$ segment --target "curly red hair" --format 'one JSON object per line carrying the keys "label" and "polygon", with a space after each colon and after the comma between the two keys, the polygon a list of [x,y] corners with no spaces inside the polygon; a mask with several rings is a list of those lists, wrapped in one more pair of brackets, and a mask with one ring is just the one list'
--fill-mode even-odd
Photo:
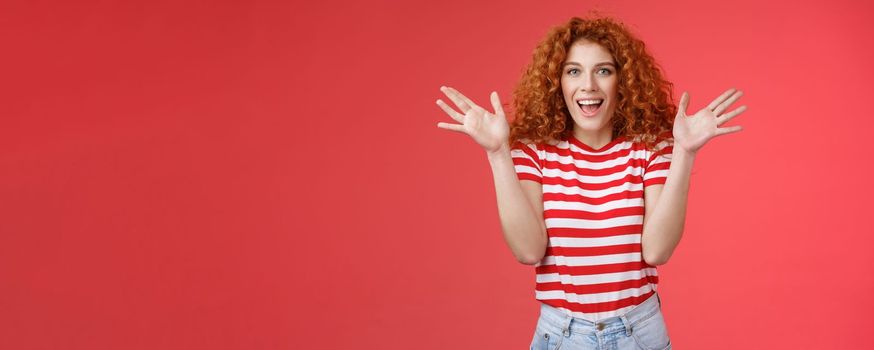
{"label": "curly red hair", "polygon": [[511,123],[510,144],[523,140],[536,143],[550,142],[570,137],[574,123],[563,97],[560,79],[562,71],[562,65],[572,44],[583,38],[599,44],[611,53],[617,65],[618,81],[617,98],[618,104],[611,120],[614,138],[624,136],[643,143],[647,149],[653,150],[656,144],[671,137],[673,121],[677,108],[673,102],[672,83],[664,79],[660,68],[645,48],[645,44],[637,38],[620,22],[608,17],[599,17],[587,19],[573,17],[565,24],[552,28],[545,38],[535,49],[532,60],[515,89],[513,105],[515,117]]}

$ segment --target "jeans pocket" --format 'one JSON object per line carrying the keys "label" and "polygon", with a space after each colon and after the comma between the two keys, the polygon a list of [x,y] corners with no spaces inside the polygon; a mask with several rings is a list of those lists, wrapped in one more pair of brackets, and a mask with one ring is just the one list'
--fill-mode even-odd
{"label": "jeans pocket", "polygon": [[667,330],[662,313],[658,311],[650,317],[633,326],[632,331],[632,336],[637,344],[644,350],[665,350],[671,348],[671,344]]}
{"label": "jeans pocket", "polygon": [[538,325],[535,330],[534,338],[533,338],[530,346],[530,350],[555,350],[558,346],[561,334],[554,333],[549,331]]}

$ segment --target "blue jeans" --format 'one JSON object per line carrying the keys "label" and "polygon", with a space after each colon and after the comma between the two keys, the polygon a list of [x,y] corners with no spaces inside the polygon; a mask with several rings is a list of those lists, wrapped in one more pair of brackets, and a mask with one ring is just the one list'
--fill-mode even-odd
{"label": "blue jeans", "polygon": [[535,334],[530,346],[531,350],[583,349],[612,350],[638,349],[649,350],[671,350],[671,344],[661,310],[661,305],[659,295],[655,292],[651,297],[625,314],[620,316],[611,317],[595,322],[569,316],[560,310],[541,302],[541,311],[537,324]]}

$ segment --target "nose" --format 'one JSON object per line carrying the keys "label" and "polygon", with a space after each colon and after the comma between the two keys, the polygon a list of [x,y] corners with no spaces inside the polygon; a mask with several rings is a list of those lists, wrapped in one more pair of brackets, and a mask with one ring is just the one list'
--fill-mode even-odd
{"label": "nose", "polygon": [[597,91],[597,86],[594,77],[590,75],[586,75],[580,78],[580,89],[583,91]]}

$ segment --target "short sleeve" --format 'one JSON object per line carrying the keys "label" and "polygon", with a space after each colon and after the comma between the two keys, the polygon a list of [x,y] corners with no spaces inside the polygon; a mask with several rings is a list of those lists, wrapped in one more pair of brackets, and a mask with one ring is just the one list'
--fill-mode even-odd
{"label": "short sleeve", "polygon": [[670,155],[673,150],[673,144],[666,140],[658,144],[655,151],[649,152],[651,151],[645,152],[648,156],[643,178],[644,187],[652,185],[664,184],[668,175],[670,164]]}
{"label": "short sleeve", "polygon": [[511,154],[515,170],[519,180],[529,180],[542,183],[542,159],[540,155],[541,153],[535,144],[525,144],[517,141],[511,149]]}

